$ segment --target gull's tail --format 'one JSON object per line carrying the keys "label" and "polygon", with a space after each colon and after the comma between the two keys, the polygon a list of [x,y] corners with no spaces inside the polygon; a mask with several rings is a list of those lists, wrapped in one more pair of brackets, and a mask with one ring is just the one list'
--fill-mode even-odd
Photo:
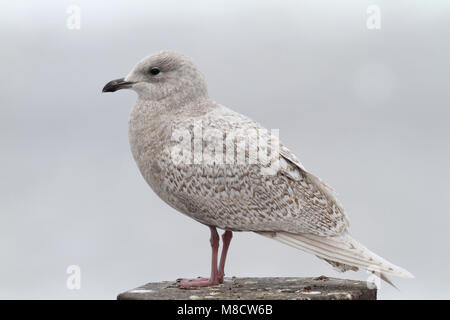
{"label": "gull's tail", "polygon": [[326,237],[303,233],[299,234],[284,232],[256,232],[259,234],[274,239],[291,246],[314,254],[320,258],[325,260],[340,271],[354,270],[355,272],[359,268],[365,269],[375,274],[388,283],[395,287],[391,281],[387,278],[387,274],[406,278],[413,278],[414,276],[406,270],[391,263],[372,252],[353,238],[347,233],[338,236],[330,237]]}

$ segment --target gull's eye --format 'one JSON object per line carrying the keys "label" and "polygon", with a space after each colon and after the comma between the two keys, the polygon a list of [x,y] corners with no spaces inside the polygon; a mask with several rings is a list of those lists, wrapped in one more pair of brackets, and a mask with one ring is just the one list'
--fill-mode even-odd
{"label": "gull's eye", "polygon": [[153,75],[156,75],[160,73],[160,69],[156,67],[152,67],[149,72]]}

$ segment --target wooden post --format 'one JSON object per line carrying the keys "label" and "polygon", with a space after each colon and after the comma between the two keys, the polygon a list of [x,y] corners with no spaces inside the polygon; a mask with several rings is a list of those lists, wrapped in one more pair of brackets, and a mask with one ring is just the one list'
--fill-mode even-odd
{"label": "wooden post", "polygon": [[362,281],[331,278],[322,276],[314,278],[289,278],[281,277],[259,278],[226,278],[223,284],[217,286],[191,289],[184,289],[178,288],[176,281],[169,281],[149,283],[134,289],[125,292],[118,295],[117,300],[225,300],[229,299],[266,300],[376,300],[377,290],[374,286],[369,283]]}

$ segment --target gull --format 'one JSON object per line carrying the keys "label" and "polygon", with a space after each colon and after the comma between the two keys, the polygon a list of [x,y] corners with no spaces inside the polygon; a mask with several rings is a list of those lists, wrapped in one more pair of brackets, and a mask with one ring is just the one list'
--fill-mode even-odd
{"label": "gull", "polygon": [[[121,89],[132,89],[139,95],[129,117],[129,141],[132,154],[143,177],[155,193],[164,201],[178,211],[209,227],[211,235],[210,240],[212,250],[211,273],[209,278],[180,279],[177,286],[184,288],[218,285],[224,281],[225,263],[233,232],[250,231],[313,254],[327,262],[340,271],[366,269],[392,284],[387,275],[414,277],[408,271],[391,263],[372,252],[352,237],[349,232],[349,220],[333,189],[306,169],[296,156],[279,140],[278,136],[247,117],[209,99],[205,78],[190,57],[172,51],[161,51],[139,61],[126,77],[108,82],[102,92],[114,92]],[[223,245],[219,261],[218,255],[220,238],[216,228],[224,230],[222,237]]]}

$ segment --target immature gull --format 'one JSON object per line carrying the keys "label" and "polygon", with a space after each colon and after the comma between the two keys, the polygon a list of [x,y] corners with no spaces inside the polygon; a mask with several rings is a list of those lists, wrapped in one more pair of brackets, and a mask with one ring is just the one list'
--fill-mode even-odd
{"label": "immature gull", "polygon": [[[179,287],[192,287],[216,285],[223,282],[225,261],[232,236],[232,231],[252,231],[316,255],[341,271],[365,269],[378,275],[389,282],[387,275],[413,277],[410,273],[373,253],[350,236],[348,218],[332,189],[320,179],[307,171],[296,157],[278,139],[277,134],[266,130],[254,121],[215,102],[209,98],[204,78],[191,59],[177,52],[163,51],[141,60],[126,77],[112,81],[105,85],[102,92],[111,92],[126,88],[136,91],[139,97],[129,116],[129,139],[133,156],[143,176],[155,193],[169,205],[210,228],[212,253],[211,278],[184,279],[179,282]],[[216,227],[225,230],[222,236],[223,248],[218,264],[219,237]]]}

